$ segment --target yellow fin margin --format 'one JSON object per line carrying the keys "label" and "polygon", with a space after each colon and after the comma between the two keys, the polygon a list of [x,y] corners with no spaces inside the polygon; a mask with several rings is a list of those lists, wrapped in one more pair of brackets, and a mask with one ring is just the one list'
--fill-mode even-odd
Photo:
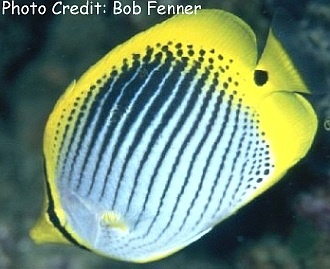
{"label": "yellow fin margin", "polygon": [[[128,59],[127,64],[131,66],[132,60],[129,56],[135,53],[144,53],[147,46],[156,47],[156,43],[166,44],[171,41],[174,44],[178,43],[191,44],[197,49],[222,49],[217,53],[224,53],[227,58],[231,58],[237,60],[237,66],[241,67],[240,73],[244,78],[244,74],[250,74],[252,69],[255,67],[257,59],[256,38],[254,32],[244,21],[230,13],[220,10],[201,10],[195,15],[183,15],[175,16],[143,32],[138,34],[112,50],[86,72],[77,82],[75,88],[76,94],[83,90],[87,90],[97,79],[108,74],[112,66],[121,66],[123,59]],[[73,92],[66,92],[65,95],[71,95]],[[222,30],[220,34],[218,30],[220,26]],[[68,97],[64,96],[63,101]],[[197,60],[198,55],[194,56]]]}
{"label": "yellow fin margin", "polygon": [[265,183],[255,195],[256,196],[263,192],[278,181],[287,171],[291,167],[304,157],[311,146],[317,129],[317,117],[312,107],[306,99],[299,94],[286,92],[275,92],[264,99],[261,104],[259,110],[261,129],[265,131],[265,137],[270,144],[271,152],[273,152],[273,157],[275,161],[275,170],[271,178],[266,181]]}

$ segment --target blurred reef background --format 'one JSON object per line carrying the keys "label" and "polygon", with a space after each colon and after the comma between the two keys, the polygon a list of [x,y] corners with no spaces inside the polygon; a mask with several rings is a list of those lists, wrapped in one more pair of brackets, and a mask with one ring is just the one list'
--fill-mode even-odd
{"label": "blurred reef background", "polygon": [[[309,98],[317,113],[319,120],[319,129],[313,146],[308,156],[297,165],[275,186],[231,218],[217,226],[214,230],[200,240],[174,255],[161,261],[140,265],[118,262],[89,253],[73,246],[55,245],[36,245],[29,239],[29,230],[39,215],[43,202],[43,179],[42,142],[43,130],[47,117],[56,101],[73,79],[78,78],[86,69],[114,47],[139,32],[167,18],[143,14],[135,16],[105,14],[84,16],[80,15],[53,15],[49,9],[55,1],[35,0],[36,4],[45,4],[49,11],[44,15],[0,15],[0,269],[12,268],[43,269],[107,269],[200,269],[330,269],[330,0],[194,0],[158,0],[158,4],[201,4],[203,8],[218,8],[227,10],[241,17],[253,28],[263,45],[270,23],[277,30],[290,54],[295,58],[313,93]],[[85,4],[86,0],[66,0],[65,4]],[[29,4],[33,1],[15,0],[15,4]],[[113,1],[99,0],[111,7]],[[122,4],[132,1],[122,0]],[[137,0],[141,5],[145,0]],[[287,16],[275,16],[280,13]]]}

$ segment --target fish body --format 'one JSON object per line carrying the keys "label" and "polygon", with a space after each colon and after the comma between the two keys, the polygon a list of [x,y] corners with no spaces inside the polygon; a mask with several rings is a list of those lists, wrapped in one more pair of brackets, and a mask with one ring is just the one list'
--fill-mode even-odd
{"label": "fish body", "polygon": [[317,121],[314,111],[302,94],[309,93],[306,85],[271,29],[262,57],[258,60],[255,34],[239,17],[220,10],[204,10],[193,16],[183,15],[176,16],[141,33],[111,51],[92,67],[78,80],[73,82],[58,101],[46,125],[44,137],[44,154],[46,175],[44,212],[30,234],[36,242],[54,242],[71,243],[105,256],[132,262],[147,262],[165,257],[192,243],[278,181],[286,171],[304,156],[310,147],[316,131]]}

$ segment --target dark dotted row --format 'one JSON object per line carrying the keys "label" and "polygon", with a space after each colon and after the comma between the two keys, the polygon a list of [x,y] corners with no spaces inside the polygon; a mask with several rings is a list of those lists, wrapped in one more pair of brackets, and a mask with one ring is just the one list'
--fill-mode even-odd
{"label": "dark dotted row", "polygon": [[[91,85],[84,100],[82,100],[77,96],[73,106],[67,117],[67,112],[64,108],[61,115],[61,120],[57,124],[57,128],[55,137],[55,141],[58,141],[59,130],[63,121],[69,125],[77,112],[77,107],[81,101],[82,104],[78,111],[81,113],[79,117],[83,116],[84,110],[86,110],[87,99],[90,99],[91,93],[102,86],[110,78],[116,77],[120,73],[128,71],[130,67],[128,59],[124,58],[120,67],[112,66],[112,69],[109,74],[104,74],[101,78],[97,78],[94,84]],[[148,63],[155,57],[158,61],[162,59],[164,53],[167,58],[173,59],[173,53],[169,47],[173,47],[173,43],[170,41],[164,45],[157,43],[156,47],[159,51],[155,54],[155,50],[152,46],[147,46],[143,57],[138,53],[133,53],[132,56],[133,64]],[[184,47],[182,43],[176,43],[174,46],[176,50],[175,55],[182,61],[186,63],[191,59],[189,57],[195,56],[196,52],[192,44],[186,45],[188,58],[184,56]],[[207,60],[208,64],[205,72],[208,73],[210,71],[215,69],[214,62],[215,64],[215,58],[211,57],[206,58],[207,51],[201,48],[198,52],[198,61],[200,64],[195,65],[201,67],[203,62]],[[230,84],[233,82],[236,88],[239,84],[237,81],[233,81],[233,77],[228,77],[226,81],[223,81],[221,85],[224,89],[228,89]],[[219,72],[214,71],[213,85],[220,85]],[[218,69],[221,73],[225,73],[230,68],[228,64],[223,66],[219,66]],[[221,53],[216,56],[219,61],[224,61],[224,57]],[[207,52],[214,55],[216,50],[212,49]],[[228,61],[231,65],[234,61],[230,59]]]}
{"label": "dark dotted row", "polygon": [[[174,55],[181,60],[186,62],[194,56],[193,62],[198,62],[197,66],[201,67],[202,65],[206,65],[206,68],[211,71],[216,69],[220,71],[220,73],[226,73],[226,71],[230,70],[230,65],[235,61],[229,58],[227,64],[224,63],[223,65],[215,66],[215,59],[219,60],[223,62],[225,61],[225,57],[221,54],[216,54],[215,49],[211,49],[207,52],[204,48],[197,51],[195,50],[193,45],[189,44],[185,46],[181,43],[172,44],[174,43],[170,41],[164,45],[160,43],[156,43],[156,48],[162,52],[167,54],[172,53],[171,50],[174,52],[170,56]],[[228,89],[230,84],[234,84],[234,88],[239,86],[239,82],[235,80],[231,77],[228,77],[226,82],[222,85],[225,89]],[[151,53],[150,48],[147,47],[146,54]],[[239,72],[236,72],[236,75],[239,76]],[[150,60],[150,57],[146,57],[146,59]],[[185,57],[185,50],[187,55]],[[212,56],[206,56],[211,55]]]}
{"label": "dark dotted row", "polygon": [[251,176],[248,181],[251,183],[246,186],[246,190],[251,188],[256,189],[257,185],[254,183],[260,184],[271,172],[275,166],[269,161],[271,160],[270,155],[270,147],[262,137],[264,137],[266,133],[262,132],[260,133],[258,125],[259,125],[259,120],[255,120],[252,124],[257,126],[255,129],[255,136],[257,140],[255,144],[255,150],[252,156],[254,160],[251,168],[250,175]]}

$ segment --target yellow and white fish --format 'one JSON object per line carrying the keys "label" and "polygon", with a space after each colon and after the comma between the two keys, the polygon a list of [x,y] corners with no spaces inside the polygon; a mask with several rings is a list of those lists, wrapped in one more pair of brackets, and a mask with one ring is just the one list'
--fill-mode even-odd
{"label": "yellow and white fish", "polygon": [[44,135],[44,151],[46,175],[46,196],[43,215],[30,233],[35,242],[61,242],[71,243],[105,256],[132,262],[147,262],[165,257],[192,243],[278,181],[286,171],[304,156],[310,147],[316,131],[317,119],[312,107],[302,95],[309,92],[304,82],[271,29],[261,59],[257,59],[256,39],[252,30],[238,17],[220,10],[204,10],[195,15],[182,15],[176,16],[141,33],[114,49],[85,73],[78,81],[74,81],[59,100],[49,118]]}

